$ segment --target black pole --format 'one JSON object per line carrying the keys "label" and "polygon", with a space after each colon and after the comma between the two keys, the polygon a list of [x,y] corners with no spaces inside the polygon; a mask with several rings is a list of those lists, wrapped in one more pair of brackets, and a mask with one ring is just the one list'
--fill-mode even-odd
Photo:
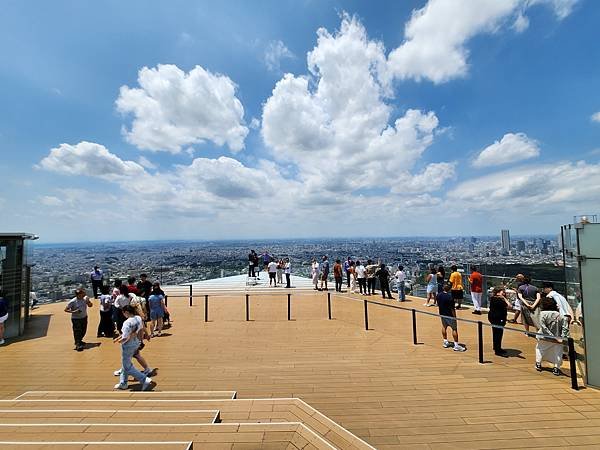
{"label": "black pole", "polygon": [[249,321],[249,294],[246,294],[246,300],[245,298],[246,308],[246,321]]}
{"label": "black pole", "polygon": [[189,306],[191,307],[193,304],[193,287],[190,283],[189,288]]}
{"label": "black pole", "polygon": [[478,345],[479,359],[479,363],[482,364],[484,363],[484,358],[483,337],[483,325],[481,321],[478,321]]}
{"label": "black pole", "polygon": [[165,306],[169,307],[168,306],[168,295],[165,295]]}
{"label": "black pole", "polygon": [[328,319],[330,320],[332,319],[331,306],[331,293],[328,292],[327,294],[328,304]]}
{"label": "black pole", "polygon": [[577,354],[575,350],[573,338],[569,337],[568,340],[568,353],[570,366],[570,370],[571,384],[573,390],[578,390],[578,384],[577,373],[576,362]]}
{"label": "black pole", "polygon": [[367,300],[364,300],[364,314],[365,326],[365,330],[369,331],[368,314],[368,304]]}
{"label": "black pole", "polygon": [[291,294],[288,293],[287,296],[287,320],[290,321],[291,319]]}
{"label": "black pole", "polygon": [[416,345],[418,344],[417,333],[416,314],[416,310],[414,309],[412,309],[412,322],[413,340],[413,344]]}
{"label": "black pole", "polygon": [[208,295],[205,295],[204,308],[204,321],[207,322],[208,322]]}

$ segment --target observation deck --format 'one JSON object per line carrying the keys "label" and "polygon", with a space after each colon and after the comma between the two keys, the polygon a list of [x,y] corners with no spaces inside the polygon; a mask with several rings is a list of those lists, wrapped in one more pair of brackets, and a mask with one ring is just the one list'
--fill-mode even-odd
{"label": "observation deck", "polygon": [[[600,446],[600,392],[592,389],[571,390],[570,378],[533,370],[535,341],[519,331],[505,330],[504,345],[509,352],[508,359],[493,355],[490,330],[484,326],[484,364],[478,363],[477,322],[458,322],[460,341],[468,347],[464,354],[441,347],[440,321],[419,297],[408,297],[406,303],[344,292],[315,292],[309,280],[292,276],[292,289],[245,285],[245,276],[192,283],[191,307],[187,287],[165,286],[174,327],[149,342],[142,353],[157,373],[152,377],[158,384],[154,392],[134,392],[138,382],[129,383],[133,391],[116,392],[111,389],[117,380],[111,373],[120,366],[120,347],[109,339],[95,337],[99,317],[96,300],[90,310],[86,350],[73,352],[70,321],[62,303],[48,304],[34,310],[27,333],[0,348],[1,379],[0,384],[0,448],[159,448],[256,449],[374,448],[387,449],[595,448]],[[417,346],[413,340],[411,309],[415,309]],[[470,309],[458,310],[458,318],[473,320]],[[368,300],[368,326],[365,330],[364,300]],[[562,371],[568,374],[568,361]]]}

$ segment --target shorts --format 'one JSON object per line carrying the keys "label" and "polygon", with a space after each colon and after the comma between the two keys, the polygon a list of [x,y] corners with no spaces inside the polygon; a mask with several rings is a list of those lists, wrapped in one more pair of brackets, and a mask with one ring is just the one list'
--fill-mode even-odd
{"label": "shorts", "polygon": [[434,293],[434,294],[437,293],[437,285],[433,286],[434,285],[427,285],[427,294]]}
{"label": "shorts", "polygon": [[327,281],[328,279],[328,273],[323,273],[321,276],[321,280],[323,281]]}
{"label": "shorts", "polygon": [[5,315],[0,317],[0,324],[4,323],[8,318],[8,313],[6,314]]}
{"label": "shorts", "polygon": [[450,326],[452,330],[456,331],[457,329],[457,323],[456,319],[445,318],[443,316],[441,319],[442,326],[445,328]]}
{"label": "shorts", "polygon": [[464,291],[462,290],[451,290],[451,294],[453,299],[456,300],[462,300],[464,297]]}
{"label": "shorts", "polygon": [[163,317],[164,315],[164,311],[160,310],[151,310],[150,313],[150,319],[153,320],[157,320]]}
{"label": "shorts", "polygon": [[276,275],[276,273],[274,272],[269,272],[269,278],[271,279],[275,279]]}

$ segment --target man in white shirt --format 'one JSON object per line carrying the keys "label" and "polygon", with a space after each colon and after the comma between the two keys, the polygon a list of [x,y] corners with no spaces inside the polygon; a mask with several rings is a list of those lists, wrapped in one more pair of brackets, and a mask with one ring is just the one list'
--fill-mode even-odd
{"label": "man in white shirt", "polygon": [[398,265],[398,269],[395,274],[395,275],[397,286],[399,297],[399,301],[401,302],[405,301],[405,285],[406,275],[404,271],[404,269],[402,265]]}
{"label": "man in white shirt", "polygon": [[366,269],[364,265],[359,261],[357,261],[356,264],[356,270],[355,268],[357,281],[359,285],[359,290],[361,294],[366,295],[367,295],[366,276]]}
{"label": "man in white shirt", "polygon": [[269,279],[269,286],[277,287],[276,286],[276,281],[277,263],[273,260],[268,263],[267,269],[268,267]]}
{"label": "man in white shirt", "polygon": [[543,291],[546,296],[555,300],[559,310],[560,315],[564,317],[569,325],[570,324],[573,316],[572,310],[565,297],[555,291],[552,283],[546,282],[543,286]]}
{"label": "man in white shirt", "polygon": [[291,275],[291,263],[289,258],[286,258],[285,261],[284,267],[284,271],[286,279],[286,288],[291,288],[291,279],[290,281]]}

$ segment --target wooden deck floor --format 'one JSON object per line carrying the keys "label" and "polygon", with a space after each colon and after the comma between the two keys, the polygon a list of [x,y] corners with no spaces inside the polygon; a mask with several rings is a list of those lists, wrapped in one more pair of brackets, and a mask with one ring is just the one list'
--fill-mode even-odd
{"label": "wooden deck floor", "polygon": [[[284,294],[250,297],[250,321],[245,321],[244,294],[222,294],[210,297],[209,322],[204,322],[203,296],[193,299],[197,306],[189,307],[186,298],[170,299],[169,306],[175,323],[165,336],[152,340],[144,351],[145,358],[159,371],[154,378],[160,391],[237,391],[238,398],[265,398],[298,397],[377,448],[443,449],[448,448],[600,448],[600,392],[592,389],[572,391],[568,377],[555,377],[549,372],[538,373],[533,368],[534,340],[521,333],[506,333],[505,346],[512,352],[509,358],[495,358],[489,344],[491,337],[486,329],[486,365],[477,363],[476,326],[459,324],[460,339],[469,348],[465,354],[441,348],[439,319],[418,315],[419,345],[412,345],[411,313],[373,305],[369,306],[370,331],[364,331],[363,302],[332,296],[333,321],[327,320],[327,302],[324,293],[294,293],[292,299],[292,321],[287,321],[287,300]],[[69,317],[63,311],[64,303],[36,308],[27,337],[0,348],[0,398],[11,399],[28,391],[111,391],[116,379],[111,373],[120,365],[119,346],[106,339],[94,337],[98,320],[97,308],[90,310],[90,322],[86,341],[93,345],[81,353],[73,351]],[[423,309],[421,299],[414,298],[407,306]],[[465,318],[474,318],[468,310],[459,312]]]}

